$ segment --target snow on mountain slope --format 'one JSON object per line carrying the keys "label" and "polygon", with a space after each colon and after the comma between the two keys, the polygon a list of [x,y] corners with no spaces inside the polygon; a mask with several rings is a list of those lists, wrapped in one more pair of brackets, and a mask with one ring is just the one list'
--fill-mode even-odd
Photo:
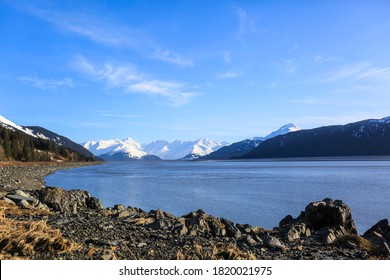
{"label": "snow on mountain slope", "polygon": [[273,132],[264,137],[255,137],[248,139],[243,140],[239,142],[236,142],[228,146],[223,147],[205,156],[203,159],[228,159],[233,157],[237,157],[249,152],[254,149],[264,141],[271,138],[281,135],[300,130],[300,129],[292,123],[285,125]]}
{"label": "snow on mountain slope", "polygon": [[31,136],[41,138],[46,139],[46,138],[36,135],[29,129],[16,124],[0,115],[0,125],[4,127],[14,131],[17,130],[25,133]]}
{"label": "snow on mountain slope", "polygon": [[103,156],[108,159],[112,156],[116,158],[118,156],[114,154],[120,154],[124,157],[139,159],[149,156],[148,153],[144,152],[141,145],[129,137],[123,140],[117,139],[108,140],[90,141],[83,143],[84,148],[88,149],[91,152],[96,156]]}
{"label": "snow on mountain slope", "polygon": [[[229,143],[221,143],[204,138],[194,141],[187,141],[177,140],[171,143],[167,141],[163,140],[154,141],[150,143],[141,145],[129,137],[128,139],[123,140],[115,139],[111,140],[89,141],[82,144],[82,145],[96,156],[113,157],[118,158],[120,153],[121,158],[125,153],[131,158],[136,158],[140,159],[151,155],[156,156],[162,159],[171,160],[182,159],[190,155],[194,158],[208,154],[228,144]],[[117,157],[113,155],[118,154]]]}
{"label": "snow on mountain slope", "polygon": [[120,146],[123,142],[123,141],[118,139],[114,139],[112,140],[106,140],[92,141],[88,141],[82,144],[83,147],[87,149],[91,152],[96,156],[99,156],[103,154],[109,153],[113,151]]}
{"label": "snow on mountain slope", "polygon": [[171,143],[165,140],[155,141],[151,143],[142,145],[145,152],[155,155],[163,159],[171,160],[180,159],[191,157],[191,158],[195,158],[206,155],[228,144],[226,143],[220,143],[206,138],[202,138],[195,141],[187,141],[177,140]]}
{"label": "snow on mountain slope", "polygon": [[292,132],[299,131],[300,129],[299,127],[291,123],[290,123],[281,127],[277,130],[272,132],[266,136],[262,139],[263,141],[277,136],[286,134]]}

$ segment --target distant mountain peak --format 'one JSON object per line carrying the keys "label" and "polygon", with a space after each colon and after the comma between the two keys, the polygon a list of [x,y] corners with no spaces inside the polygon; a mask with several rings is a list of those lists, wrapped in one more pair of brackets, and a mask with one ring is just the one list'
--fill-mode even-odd
{"label": "distant mountain peak", "polygon": [[277,136],[286,134],[292,132],[298,131],[301,130],[299,127],[292,123],[287,123],[289,124],[284,125],[277,130],[272,132],[263,138],[263,140],[266,140]]}

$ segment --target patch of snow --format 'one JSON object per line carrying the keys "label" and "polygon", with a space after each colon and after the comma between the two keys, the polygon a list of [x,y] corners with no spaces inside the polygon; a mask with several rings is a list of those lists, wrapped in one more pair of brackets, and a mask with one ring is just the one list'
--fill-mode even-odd
{"label": "patch of snow", "polygon": [[6,128],[10,129],[14,131],[17,130],[25,133],[31,136],[36,137],[37,137],[32,131],[31,129],[23,128],[23,127],[16,124],[0,115],[0,125],[1,125]]}

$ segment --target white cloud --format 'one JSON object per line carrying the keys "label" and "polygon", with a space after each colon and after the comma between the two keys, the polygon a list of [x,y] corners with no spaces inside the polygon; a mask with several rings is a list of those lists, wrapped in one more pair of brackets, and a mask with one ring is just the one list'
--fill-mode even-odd
{"label": "white cloud", "polygon": [[121,88],[125,93],[132,92],[144,94],[155,97],[163,98],[168,101],[171,106],[181,106],[191,101],[192,98],[197,95],[196,93],[188,90],[186,86],[182,83],[152,79],[143,74],[138,72],[132,65],[115,65],[107,63],[100,67],[88,61],[85,57],[80,56],[76,58],[75,65],[80,72],[87,74],[95,79],[106,82],[108,86]]}
{"label": "white cloud", "polygon": [[170,104],[173,106],[180,106],[185,104],[189,102],[191,98],[195,96],[195,93],[190,92],[186,92],[183,85],[179,83],[177,83],[155,80],[145,80],[138,83],[132,84],[127,87],[127,90],[133,92],[139,92],[144,93],[151,96],[160,96],[164,97],[169,100]]}
{"label": "white cloud", "polygon": [[339,60],[337,59],[339,58],[335,57],[320,55],[316,55],[314,58],[314,63],[319,64],[321,64],[334,61]]}
{"label": "white cloud", "polygon": [[43,79],[35,77],[21,77],[18,79],[37,88],[44,90],[56,90],[60,88],[67,87],[74,87],[74,84],[73,79],[69,78],[60,79],[54,80],[56,79]]}
{"label": "white cloud", "polygon": [[231,53],[229,52],[223,52],[223,58],[225,63],[230,63],[231,61]]}
{"label": "white cloud", "polygon": [[374,67],[367,63],[357,63],[355,64],[347,65],[340,68],[322,78],[322,82],[332,82],[355,81],[362,80],[383,81],[390,81],[390,67],[378,68],[380,67]]}
{"label": "white cloud", "polygon": [[241,35],[247,32],[248,30],[254,32],[252,31],[256,31],[256,29],[255,20],[252,18],[248,16],[247,11],[242,8],[238,8],[237,11],[236,9],[238,17],[239,21],[239,33],[237,34]]}
{"label": "white cloud", "polygon": [[222,73],[217,75],[217,78],[223,79],[230,78],[237,78],[241,76],[240,73],[239,73],[232,71],[227,71],[229,72]]}
{"label": "white cloud", "polygon": [[128,27],[121,26],[106,22],[102,19],[97,19],[89,15],[78,12],[69,12],[39,8],[32,5],[27,5],[21,8],[36,17],[53,24],[64,30],[75,33],[88,38],[91,40],[101,43],[112,45],[133,46],[139,42],[145,41],[142,34]]}
{"label": "white cloud", "polygon": [[82,72],[94,77],[95,79],[104,80],[108,82],[110,86],[120,86],[129,83],[133,81],[137,81],[143,78],[142,74],[138,73],[134,66],[129,64],[125,65],[113,65],[109,63],[105,64],[99,68],[90,62],[83,56],[78,56],[74,63],[76,69]]}
{"label": "white cloud", "polygon": [[152,56],[154,58],[162,61],[179,65],[183,66],[187,66],[191,67],[195,65],[194,64],[191,60],[184,58],[178,54],[172,51],[168,50],[156,50]]}

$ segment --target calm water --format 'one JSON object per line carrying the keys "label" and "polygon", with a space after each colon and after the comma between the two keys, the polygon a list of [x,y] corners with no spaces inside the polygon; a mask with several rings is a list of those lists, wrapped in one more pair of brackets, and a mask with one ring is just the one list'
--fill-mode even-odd
{"label": "calm water", "polygon": [[121,204],[149,210],[158,208],[176,215],[182,215],[201,208],[211,215],[226,218],[238,223],[247,223],[268,228],[276,227],[281,219],[288,214],[297,217],[309,202],[325,198],[340,199],[350,206],[358,229],[361,234],[379,220],[385,218],[390,218],[390,161],[384,161],[270,162],[241,162],[237,161],[197,162],[175,161],[160,161],[156,162],[118,162],[61,171],[45,178],[47,184],[68,189],[81,188],[100,198],[105,207]]}

